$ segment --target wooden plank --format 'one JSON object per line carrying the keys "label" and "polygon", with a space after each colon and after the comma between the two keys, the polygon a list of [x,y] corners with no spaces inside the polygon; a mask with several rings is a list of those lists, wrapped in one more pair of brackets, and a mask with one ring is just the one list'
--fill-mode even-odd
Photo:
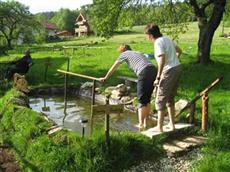
{"label": "wooden plank", "polygon": [[97,113],[117,113],[115,112],[119,113],[122,113],[124,109],[124,105],[120,104],[118,105],[94,105],[92,106],[93,114],[95,115]]}
{"label": "wooden plank", "polygon": [[163,126],[163,131],[165,132],[162,132],[156,131],[156,127],[148,129],[148,130],[140,132],[144,135],[152,139],[153,138],[156,136],[161,135],[167,133],[173,133],[178,131],[179,130],[185,129],[193,126],[192,124],[182,123],[178,123],[176,124],[175,125],[175,129],[174,131],[170,130],[170,129],[167,125]]}
{"label": "wooden plank", "polygon": [[171,156],[173,155],[184,152],[190,149],[190,148],[197,147],[203,144],[207,141],[207,138],[202,136],[189,136],[182,139],[170,141],[166,143],[163,144],[163,149],[168,153],[166,154]]}

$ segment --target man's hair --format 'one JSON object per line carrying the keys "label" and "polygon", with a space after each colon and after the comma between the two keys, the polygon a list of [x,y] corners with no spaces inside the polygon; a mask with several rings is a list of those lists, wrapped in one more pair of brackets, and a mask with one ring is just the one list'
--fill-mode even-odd
{"label": "man's hair", "polygon": [[162,35],[159,28],[157,24],[151,23],[153,24],[148,24],[145,28],[145,32],[146,34],[150,34],[151,35],[155,38],[161,37]]}
{"label": "man's hair", "polygon": [[28,49],[23,53],[26,55],[30,55],[30,49]]}
{"label": "man's hair", "polygon": [[127,44],[121,44],[120,48],[121,46],[124,51],[131,50],[132,50],[130,46]]}

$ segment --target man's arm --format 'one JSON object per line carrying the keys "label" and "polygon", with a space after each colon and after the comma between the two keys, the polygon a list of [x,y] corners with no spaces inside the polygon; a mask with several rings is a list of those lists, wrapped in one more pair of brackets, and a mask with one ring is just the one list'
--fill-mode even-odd
{"label": "man's arm", "polygon": [[165,62],[165,54],[163,54],[159,56],[160,61],[159,59],[158,64],[158,70],[156,79],[154,83],[156,86],[158,84],[163,70]]}
{"label": "man's arm", "polygon": [[104,81],[108,79],[116,70],[121,63],[119,61],[115,61],[115,62],[112,66],[107,73],[105,77],[99,79],[102,81]]}
{"label": "man's arm", "polygon": [[177,46],[175,47],[177,56],[179,59],[182,53],[182,51],[180,47]]}

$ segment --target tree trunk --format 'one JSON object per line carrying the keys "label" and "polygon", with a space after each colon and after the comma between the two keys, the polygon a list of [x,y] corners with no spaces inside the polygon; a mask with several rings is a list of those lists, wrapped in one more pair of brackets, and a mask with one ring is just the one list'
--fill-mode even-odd
{"label": "tree trunk", "polygon": [[212,30],[210,25],[206,24],[207,25],[203,28],[201,29],[200,27],[199,39],[198,43],[198,47],[197,62],[201,64],[207,64],[211,62],[210,55],[212,41],[215,30]]}
{"label": "tree trunk", "polygon": [[226,0],[217,0],[219,1],[215,1],[214,4],[213,11],[209,21],[206,20],[206,18],[198,16],[196,17],[198,18],[199,30],[200,30],[199,35],[198,47],[197,58],[198,58],[197,62],[201,64],[207,64],[211,62],[210,54],[212,41],[214,34],[220,23],[222,19],[224,11],[224,8],[226,4]]}
{"label": "tree trunk", "polygon": [[11,44],[12,39],[7,39],[7,45],[8,49],[12,49],[12,42]]}

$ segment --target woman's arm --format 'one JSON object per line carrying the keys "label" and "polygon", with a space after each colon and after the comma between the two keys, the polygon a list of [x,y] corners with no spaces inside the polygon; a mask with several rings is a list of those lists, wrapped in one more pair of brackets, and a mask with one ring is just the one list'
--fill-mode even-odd
{"label": "woman's arm", "polygon": [[101,78],[98,78],[102,81],[104,81],[108,79],[116,70],[121,63],[117,61],[115,61],[115,62],[111,67],[107,73],[105,77]]}

